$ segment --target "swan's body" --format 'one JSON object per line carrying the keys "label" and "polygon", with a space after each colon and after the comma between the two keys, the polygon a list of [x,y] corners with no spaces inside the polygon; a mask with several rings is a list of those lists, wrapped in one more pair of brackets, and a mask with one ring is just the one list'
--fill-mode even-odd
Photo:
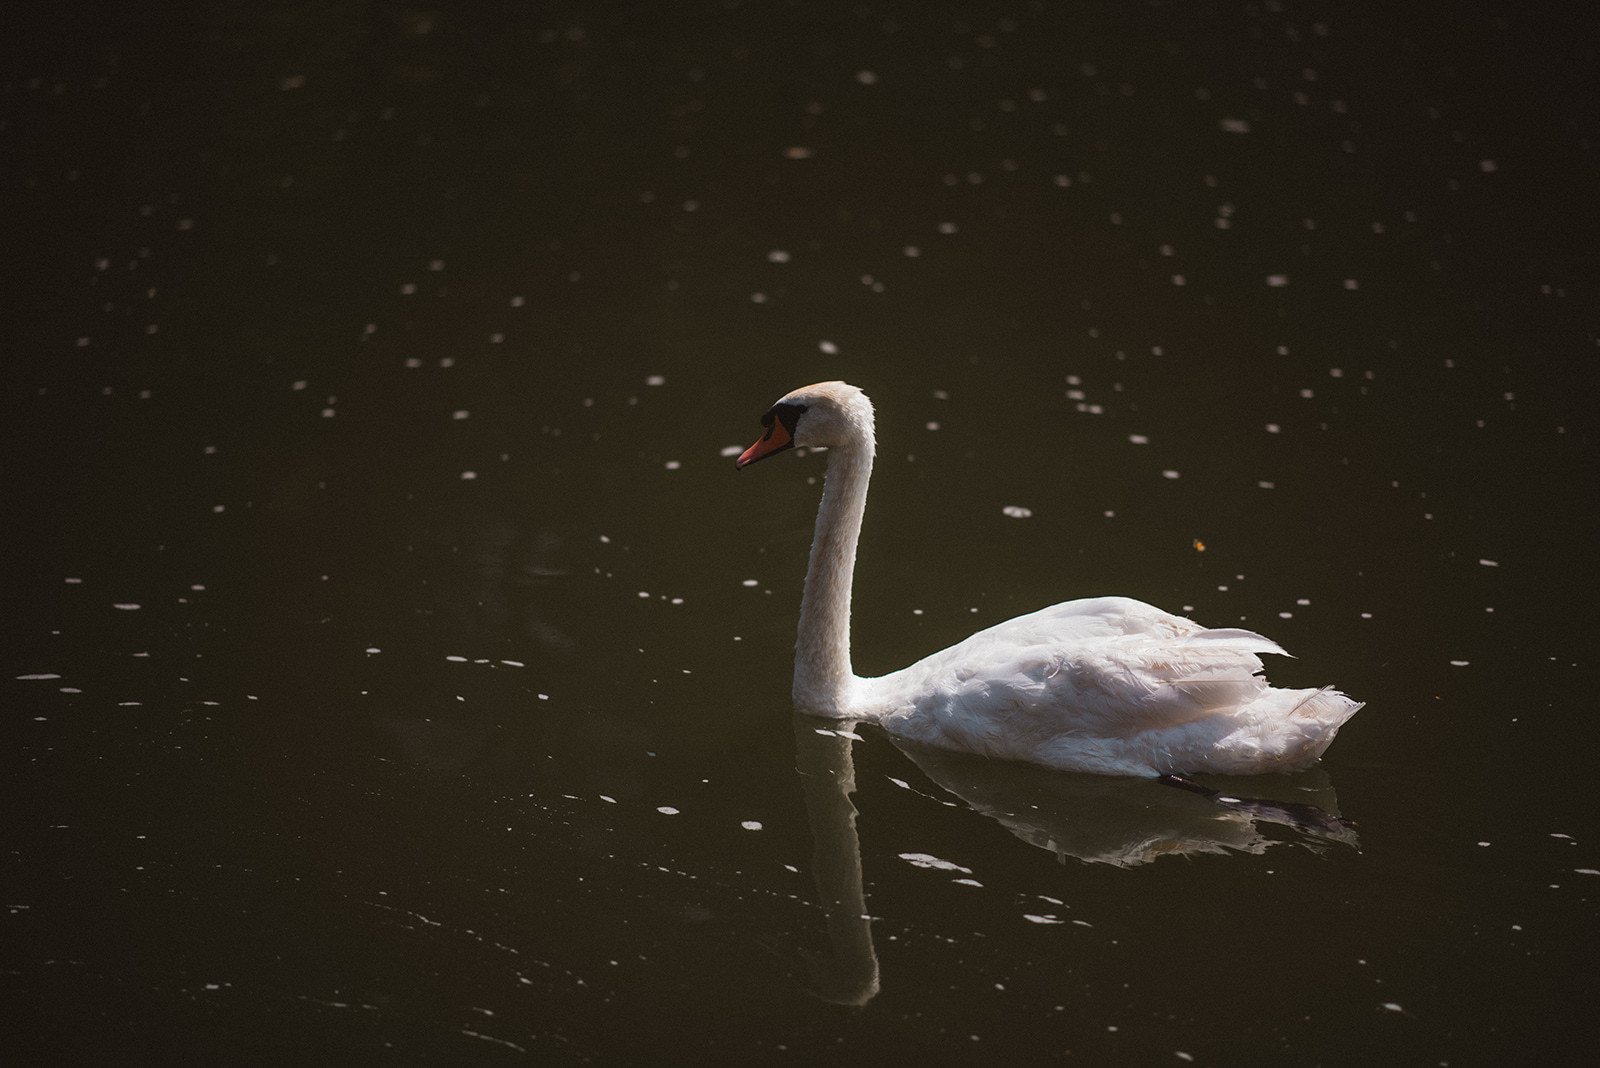
{"label": "swan's body", "polygon": [[793,445],[828,447],[828,466],[800,612],[793,694],[799,712],[875,722],[897,735],[928,744],[1077,771],[1123,775],[1159,775],[1208,772],[1250,774],[1300,769],[1317,760],[1361,704],[1331,689],[1272,689],[1261,676],[1260,652],[1287,655],[1276,643],[1247,630],[1205,628],[1134,599],[1111,597],[1069,601],[1006,621],[889,675],[861,679],[851,669],[849,623],[853,568],[875,448],[872,405],[859,388],[830,381],[787,393],[763,418],[768,432],[737,460],[740,468]]}

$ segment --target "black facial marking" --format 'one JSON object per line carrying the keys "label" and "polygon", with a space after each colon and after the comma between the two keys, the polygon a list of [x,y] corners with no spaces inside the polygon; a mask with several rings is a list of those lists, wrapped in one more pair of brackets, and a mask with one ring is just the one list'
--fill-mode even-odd
{"label": "black facial marking", "polygon": [[766,437],[770,437],[775,422],[780,423],[792,438],[794,434],[798,419],[808,408],[804,405],[788,403],[781,403],[774,406],[761,416],[761,423],[768,431]]}

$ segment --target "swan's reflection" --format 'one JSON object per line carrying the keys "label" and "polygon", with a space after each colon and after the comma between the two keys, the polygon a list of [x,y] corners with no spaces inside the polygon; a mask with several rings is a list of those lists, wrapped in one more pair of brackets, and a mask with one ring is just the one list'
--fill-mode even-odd
{"label": "swan's reflection", "polygon": [[[1317,767],[1293,774],[1226,778],[1222,792],[1188,782],[1189,789],[1175,789],[1154,780],[1078,774],[984,758],[891,739],[932,780],[978,812],[997,820],[1021,840],[1054,853],[1059,858],[1134,868],[1163,856],[1234,852],[1259,853],[1287,838],[1312,846],[1333,842],[1356,846],[1354,826],[1337,815],[1337,799],[1326,771]],[[1299,834],[1271,836],[1262,832],[1263,825],[1286,826]]]}
{"label": "swan's reflection", "polygon": [[[1230,852],[1259,853],[1287,838],[1315,847],[1325,843],[1358,844],[1353,826],[1337,815],[1337,801],[1326,771],[1316,768],[1294,774],[1228,779],[1226,794],[1189,782],[1183,790],[1151,780],[1075,774],[891,740],[933,781],[977,811],[998,821],[1021,840],[1054,853],[1059,858],[1134,868],[1163,856]],[[797,759],[813,841],[813,871],[831,945],[831,956],[805,954],[815,994],[831,1003],[865,1005],[879,990],[879,971],[866,904],[855,808],[849,797],[856,790],[852,745],[858,739],[849,725],[796,713],[794,723]],[[1263,824],[1293,829],[1290,835],[1268,836]]]}
{"label": "swan's reflection", "polygon": [[844,724],[796,714],[794,720],[797,759],[813,841],[813,874],[824,911],[832,956],[804,954],[811,976],[814,993],[825,1000],[839,1004],[864,1005],[879,991],[879,971],[866,908],[859,843],[855,822],[857,812],[849,798],[855,789],[852,743],[855,739]]}

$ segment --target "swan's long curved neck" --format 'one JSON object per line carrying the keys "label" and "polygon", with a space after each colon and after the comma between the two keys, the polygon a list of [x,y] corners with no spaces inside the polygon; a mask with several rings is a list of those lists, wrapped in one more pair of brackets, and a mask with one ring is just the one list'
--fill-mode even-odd
{"label": "swan's long curved neck", "polygon": [[848,716],[855,679],[850,658],[850,618],[853,571],[873,461],[873,443],[869,436],[863,441],[848,442],[830,447],[823,495],[819,509],[799,618],[793,696],[797,710],[815,715]]}

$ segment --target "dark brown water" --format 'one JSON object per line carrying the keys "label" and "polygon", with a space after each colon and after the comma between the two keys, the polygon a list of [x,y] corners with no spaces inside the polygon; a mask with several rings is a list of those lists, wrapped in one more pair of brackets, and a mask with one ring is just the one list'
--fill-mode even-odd
{"label": "dark brown water", "polygon": [[[1327,4],[1015,4],[166,5],[75,20],[57,8],[9,29],[0,105],[7,203],[5,705],[10,710],[1,989],[16,1063],[825,1063],[1554,1064],[1594,1043],[1600,826],[1590,778],[1596,638],[1597,139],[1594,35],[1574,20],[1421,5],[1386,15]],[[1334,684],[1368,703],[1315,770],[1220,785],[1259,804],[1232,812],[1152,783],[1053,774],[820,732],[788,711],[789,657],[823,458],[790,455],[736,475],[731,460],[782,392],[825,377],[855,381],[878,403],[880,452],[856,580],[856,667],[885,672],[1009,616],[1073,596],[1124,593],[1215,625],[1259,628],[1298,656],[1269,666],[1280,685]],[[1305,805],[1357,824],[1307,821]]]}

